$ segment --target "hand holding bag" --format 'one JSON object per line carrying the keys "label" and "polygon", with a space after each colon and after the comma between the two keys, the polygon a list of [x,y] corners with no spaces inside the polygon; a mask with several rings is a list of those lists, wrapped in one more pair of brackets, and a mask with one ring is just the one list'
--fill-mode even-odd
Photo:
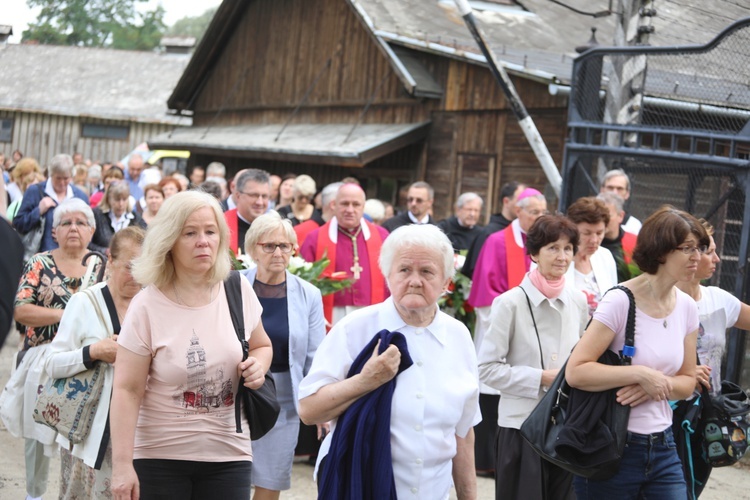
{"label": "hand holding bag", "polygon": [[[277,400],[275,382],[270,372],[266,372],[264,384],[256,390],[248,389],[241,380],[235,402],[236,433],[242,433],[240,412],[243,408],[250,427],[250,435],[252,440],[258,439],[270,431],[275,425],[281,409]],[[232,271],[224,284],[227,298],[234,328],[243,349],[243,362],[248,356],[249,345],[245,338],[244,319],[242,305],[241,275],[236,271]]]}
{"label": "hand holding bag", "polygon": [[[54,429],[74,444],[80,444],[89,434],[104,386],[106,363],[97,361],[92,368],[81,372],[70,377],[58,379],[49,379],[38,396],[33,413],[33,417],[36,422],[46,425]],[[89,290],[83,292],[93,304],[102,325],[107,324],[96,299]]]}
{"label": "hand holding bag", "polygon": [[[565,379],[566,362],[544,396],[520,428],[521,435],[542,458],[576,475],[595,480],[604,480],[616,475],[625,447],[630,407],[619,404],[616,400],[617,389],[599,392],[587,392],[570,387]],[[599,358],[598,363],[610,365],[630,365],[634,353],[635,317],[635,301],[631,291],[623,286],[614,286],[626,293],[629,299],[629,309],[623,350],[618,355],[608,349]]]}

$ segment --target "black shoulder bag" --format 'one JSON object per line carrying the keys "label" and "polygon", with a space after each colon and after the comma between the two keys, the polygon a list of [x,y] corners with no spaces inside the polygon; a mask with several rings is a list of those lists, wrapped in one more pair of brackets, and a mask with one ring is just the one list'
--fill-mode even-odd
{"label": "black shoulder bag", "polygon": [[[277,400],[275,382],[270,372],[266,372],[264,384],[256,390],[251,390],[244,386],[244,380],[240,381],[235,402],[236,433],[242,433],[240,408],[244,406],[244,412],[250,427],[250,435],[253,440],[259,439],[271,430],[276,423],[281,408]],[[245,338],[244,319],[242,304],[241,275],[236,271],[232,271],[224,283],[226,295],[233,324],[243,351],[243,362],[248,356],[249,346]]]}
{"label": "black shoulder bag", "polygon": [[[520,428],[521,435],[542,458],[576,475],[595,480],[604,480],[616,475],[625,448],[630,407],[619,404],[616,400],[617,388],[599,392],[587,392],[570,387],[565,379],[567,360],[546,393]],[[599,363],[610,365],[630,365],[634,354],[635,316],[635,301],[631,291],[623,286],[614,286],[627,294],[630,302],[623,350],[616,354],[608,349],[598,358]]]}

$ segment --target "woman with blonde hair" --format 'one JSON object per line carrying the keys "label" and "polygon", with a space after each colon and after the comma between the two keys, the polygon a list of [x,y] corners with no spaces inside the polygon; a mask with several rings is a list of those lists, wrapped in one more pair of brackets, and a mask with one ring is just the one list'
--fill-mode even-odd
{"label": "woman with blonde hair", "polygon": [[221,498],[225,500],[249,498],[252,454],[248,423],[240,411],[243,433],[238,432],[235,419],[236,394],[240,384],[255,390],[262,385],[272,359],[271,343],[261,323],[261,305],[247,280],[241,280],[245,338],[249,344],[248,358],[243,361],[243,350],[232,323],[224,283],[230,272],[229,231],[218,202],[206,193],[187,191],[176,195],[166,201],[152,223],[145,239],[141,256],[134,261],[133,276],[145,287],[132,301],[119,338],[111,415],[113,443],[113,470],[112,489],[116,498]]}
{"label": "woman with blonde hair", "polygon": [[319,226],[325,223],[319,210],[316,209],[313,202],[316,192],[316,183],[309,175],[299,175],[294,180],[292,202],[288,205],[280,207],[278,211],[281,216],[291,221],[292,225],[295,226],[307,220],[313,219]]}
{"label": "woman with blonde hair", "polygon": [[93,210],[96,221],[96,229],[90,245],[91,249],[105,253],[111,240],[115,233],[131,225],[142,225],[141,217],[131,209],[129,185],[125,182],[115,182],[108,185],[105,191],[105,195],[98,207]]}
{"label": "woman with blonde hair", "polygon": [[20,160],[11,173],[12,182],[6,186],[8,194],[11,196],[12,201],[7,210],[7,219],[12,222],[20,207],[25,193],[29,186],[43,180],[40,167],[37,161],[34,158],[28,157]]}

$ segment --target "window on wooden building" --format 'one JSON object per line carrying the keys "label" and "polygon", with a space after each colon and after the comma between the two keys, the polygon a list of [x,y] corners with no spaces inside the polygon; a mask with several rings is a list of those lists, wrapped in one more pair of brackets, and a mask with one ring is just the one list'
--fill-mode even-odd
{"label": "window on wooden building", "polygon": [[129,126],[122,126],[99,124],[82,124],[82,137],[89,138],[113,139],[122,140],[127,140],[129,135]]}
{"label": "window on wooden building", "polygon": [[0,142],[12,142],[13,119],[8,118],[0,119]]}

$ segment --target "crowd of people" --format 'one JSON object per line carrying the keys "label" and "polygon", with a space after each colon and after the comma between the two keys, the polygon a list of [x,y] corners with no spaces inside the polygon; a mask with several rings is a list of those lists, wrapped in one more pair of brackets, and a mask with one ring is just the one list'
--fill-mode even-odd
{"label": "crowd of people", "polygon": [[[276,175],[251,167],[230,175],[221,163],[193,167],[189,175],[165,175],[134,153],[124,165],[86,162],[81,155],[56,154],[45,168],[17,151],[0,185],[1,227],[9,242],[3,276],[2,335],[14,320],[22,336],[11,383],[23,377],[27,386],[10,413],[25,447],[27,498],[38,499],[46,492],[50,456],[59,450],[62,465],[60,498],[184,498],[275,499],[291,487],[292,463],[303,423],[312,426],[320,444],[314,473],[321,498],[409,498],[446,498],[453,487],[459,499],[476,499],[476,474],[495,476],[497,498],[597,498],[623,491],[624,497],[687,498],[687,492],[671,429],[670,400],[689,398],[700,384],[719,392],[726,327],[750,328],[750,307],[718,288],[701,286],[719,262],[711,226],[674,207],[663,206],[642,223],[624,210],[632,188],[626,172],[610,169],[601,180],[601,193],[574,201],[563,214],[551,214],[545,196],[533,187],[512,181],[501,187],[499,211],[480,224],[485,199],[473,192],[459,194],[452,215],[438,222],[433,215],[434,188],[420,180],[401,192],[404,211],[395,213],[390,202],[371,198],[354,177],[320,187],[310,175]],[[617,475],[603,482],[577,478],[538,457],[518,431],[566,362],[569,384],[593,393],[617,388],[618,403],[631,406],[627,450]],[[31,419],[38,386],[89,370],[98,363],[106,365],[103,391],[88,436],[76,444]],[[238,402],[239,388],[259,389],[269,373],[274,380],[281,412],[272,431],[255,440]],[[622,291],[606,292],[619,282],[633,292],[637,310],[636,351],[631,367],[604,366],[596,361],[605,350],[621,350],[629,302]],[[294,254],[309,262],[328,259],[326,274],[346,277],[351,285],[328,296],[287,269]],[[474,331],[438,307],[457,271],[473,279],[467,302],[476,312]],[[238,292],[225,285],[240,262],[248,262]],[[241,305],[244,328],[234,329],[230,297]],[[466,258],[457,270],[456,254]]]}

